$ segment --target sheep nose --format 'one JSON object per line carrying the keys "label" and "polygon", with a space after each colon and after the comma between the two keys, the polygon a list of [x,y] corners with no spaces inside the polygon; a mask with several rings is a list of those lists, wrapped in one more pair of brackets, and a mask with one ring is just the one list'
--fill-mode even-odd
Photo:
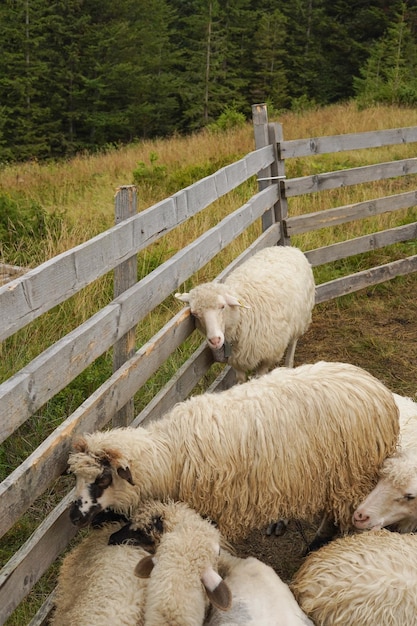
{"label": "sheep nose", "polygon": [[365,522],[369,520],[369,516],[364,514],[360,512],[355,512],[353,516],[353,517],[354,522]]}
{"label": "sheep nose", "polygon": [[79,500],[72,503],[70,509],[69,513],[71,521],[74,525],[77,525],[81,520],[83,516],[79,508],[80,500]]}
{"label": "sheep nose", "polygon": [[217,348],[221,347],[222,339],[222,338],[218,336],[216,337],[212,337],[208,338],[209,343],[212,347],[217,349]]}

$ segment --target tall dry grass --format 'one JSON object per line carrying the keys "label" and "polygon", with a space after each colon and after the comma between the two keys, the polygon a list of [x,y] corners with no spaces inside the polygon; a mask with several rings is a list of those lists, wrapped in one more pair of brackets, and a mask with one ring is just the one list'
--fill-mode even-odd
{"label": "tall dry grass", "polygon": [[[151,168],[153,155],[169,174],[199,164],[235,161],[254,149],[253,127],[249,122],[242,128],[220,135],[213,135],[203,131],[190,136],[139,142],[95,155],[81,155],[69,160],[43,163],[31,162],[5,167],[0,178],[0,192],[40,204],[49,212],[62,211],[65,217],[59,235],[46,236],[34,252],[33,266],[88,240],[114,224],[114,195],[117,187],[133,183],[133,173],[140,162]],[[112,300],[112,278],[107,275],[4,342],[0,363],[0,380],[6,380],[43,350]],[[417,125],[417,112],[413,109],[380,106],[358,112],[354,102],[301,113],[284,113],[277,121],[282,124],[285,139],[360,132]],[[58,424],[101,384],[111,371],[111,352],[102,357],[62,393],[57,395],[0,449],[0,472],[6,475]],[[138,274],[143,276],[242,204],[258,189],[254,179],[225,197],[139,255]],[[291,160],[286,166],[288,176],[298,176],[414,156],[415,146],[396,147]],[[289,199],[290,215],[320,210],[397,192],[399,183],[395,180]],[[306,250],[390,226],[399,221],[416,221],[416,208],[389,216],[379,216],[370,220],[305,234],[295,238],[293,243]],[[141,391],[136,400],[136,408],[140,411],[201,340],[192,337]],[[30,534],[45,512],[45,502],[43,498],[19,523],[0,543],[0,558],[7,559]],[[261,232],[259,222],[242,235],[209,265],[196,273],[191,282],[210,280]],[[180,305],[169,299],[139,325],[137,331],[137,344],[141,345],[158,330]],[[38,585],[28,600],[7,622],[7,626],[17,626],[28,621],[54,583],[54,573]],[[161,184],[138,184],[138,211],[142,210],[165,198],[167,189]],[[415,179],[409,179],[410,188],[415,188]],[[52,506],[52,496],[48,493],[48,506]],[[318,275],[321,283],[327,275]],[[406,190],[401,180],[401,191]]]}

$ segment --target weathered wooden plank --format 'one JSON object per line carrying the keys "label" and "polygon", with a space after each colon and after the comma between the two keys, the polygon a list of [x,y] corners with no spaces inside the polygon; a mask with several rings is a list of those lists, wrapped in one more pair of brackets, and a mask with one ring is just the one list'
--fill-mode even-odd
{"label": "weathered wooden plank", "polygon": [[[126,261],[116,267],[114,271],[114,297],[116,298],[122,293],[134,285],[137,281],[137,255],[135,254]],[[115,218],[117,224],[133,215],[136,211],[136,189],[133,185],[120,187],[115,198]],[[113,371],[115,371],[127,360],[134,355],[136,343],[136,325],[127,331],[115,344],[113,348]],[[113,415],[112,422],[113,427],[127,426],[132,420],[134,416],[134,400],[132,397],[118,412]]]}
{"label": "weathered wooden plank", "polygon": [[55,306],[76,293],[86,286],[158,239],[203,209],[216,199],[233,189],[273,161],[273,146],[267,146],[262,149],[251,152],[240,160],[225,167],[215,173],[117,225],[85,243],[57,256],[0,288],[0,342]]}
{"label": "weathered wooden plank", "polygon": [[54,608],[55,602],[56,593],[56,589],[54,589],[44,602],[41,607],[36,614],[29,623],[28,626],[47,626],[49,622],[49,619]]}
{"label": "weathered wooden plank", "polygon": [[280,142],[280,148],[281,158],[286,159],[296,157],[301,157],[327,153],[339,152],[360,149],[366,149],[391,145],[409,143],[417,141],[417,126],[357,133],[292,140]]}
{"label": "weathered wooden plank", "polygon": [[417,173],[417,158],[412,158],[395,161],[330,172],[297,178],[287,179],[280,182],[287,198],[295,196],[348,186],[390,178],[408,175]]}
{"label": "weathered wooden plank", "polygon": [[213,393],[221,391],[228,389],[233,386],[236,382],[236,378],[234,370],[230,366],[226,366],[207,390],[208,393]]}
{"label": "weathered wooden plank", "polygon": [[125,404],[171,354],[189,335],[195,329],[188,310],[182,309],[148,342],[141,347],[132,358],[128,361],[104,383],[53,432],[33,453],[0,484],[0,499],[2,506],[2,514],[0,518],[0,537],[4,534],[19,518],[39,495],[64,471],[72,437],[77,432],[93,431],[104,427],[111,419],[113,414]]}
{"label": "weathered wooden plank", "polygon": [[70,540],[75,536],[77,529],[71,524],[68,513],[68,507],[74,497],[71,491],[59,504],[54,510],[40,525],[29,539],[3,568],[0,573],[0,624],[5,621],[57,557],[65,548]]}
{"label": "weathered wooden plank", "polygon": [[252,197],[250,201],[225,218],[218,224],[175,255],[88,320],[44,352],[14,376],[0,386],[0,400],[2,404],[3,418],[0,424],[0,441],[8,436],[38,408],[64,387],[135,324],[142,319],[195,272],[202,267],[254,222],[276,201],[278,191],[277,186],[273,185]]}
{"label": "weathered wooden plank", "polygon": [[308,251],[305,254],[312,266],[317,266],[337,260],[384,247],[390,245],[417,238],[417,222],[414,223],[377,232],[324,247]]}
{"label": "weathered wooden plank", "polygon": [[159,418],[166,413],[173,407],[175,403],[185,400],[204,374],[208,371],[213,362],[212,353],[205,341],[200,346],[193,354],[180,368],[164,387],[160,391],[134,419],[131,426],[136,427],[146,422],[146,424]]}
{"label": "weathered wooden plank", "polygon": [[362,219],[388,212],[411,207],[417,205],[417,191],[413,191],[343,206],[307,214],[287,218],[284,222],[284,227],[287,235],[290,236],[323,228],[338,225],[358,219]]}
{"label": "weathered wooden plank", "polygon": [[345,277],[340,278],[321,284],[316,287],[316,304],[344,295],[358,291],[358,290],[390,280],[398,276],[405,275],[417,271],[417,255],[409,257],[376,267]]}
{"label": "weathered wooden plank", "polygon": [[127,328],[117,325],[120,313],[120,305],[116,302],[102,309],[89,320],[64,337],[42,353],[16,374],[0,385],[0,402],[2,409],[2,420],[0,420],[0,441],[4,441],[20,425],[39,408],[68,384],[118,339]]}

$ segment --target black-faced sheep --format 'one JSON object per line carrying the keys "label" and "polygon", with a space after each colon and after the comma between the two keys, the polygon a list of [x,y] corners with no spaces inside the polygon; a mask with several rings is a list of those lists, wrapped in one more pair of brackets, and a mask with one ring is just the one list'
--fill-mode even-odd
{"label": "black-faced sheep", "polygon": [[111,523],[93,531],[76,546],[64,559],[60,569],[58,579],[55,611],[50,626],[134,626],[144,625],[144,610],[147,581],[138,579],[133,572],[139,559],[149,554],[144,549],[128,545],[108,545],[109,536],[120,528],[120,524]]}
{"label": "black-faced sheep", "polygon": [[276,246],[261,250],[231,273],[223,283],[217,282],[206,283],[195,287],[189,293],[175,294],[178,299],[190,305],[191,313],[196,319],[197,326],[207,338],[208,346],[217,354],[222,349],[228,358],[228,363],[236,371],[237,382],[245,382],[249,370],[260,376],[278,365],[287,349],[285,365],[292,368],[297,339],[305,333],[311,321],[315,298],[315,284],[311,265],[301,250],[290,246]]}
{"label": "black-faced sheep", "polygon": [[210,610],[205,626],[266,626],[313,626],[313,622],[305,615],[296,601],[288,585],[283,582],[271,567],[253,557],[239,558],[223,550],[219,562],[219,571],[232,594],[232,602],[230,610],[226,612],[220,611],[213,605]]}
{"label": "black-faced sheep", "polygon": [[343,531],[350,527],[353,510],[374,485],[383,460],[395,450],[399,427],[398,410],[391,392],[378,380],[362,369],[349,364],[319,362],[294,368],[279,368],[261,377],[218,393],[206,393],[177,404],[165,417],[146,428],[125,428],[87,434],[77,439],[69,459],[70,470],[76,475],[76,498],[70,512],[72,521],[79,525],[88,524],[97,512],[108,507],[130,516],[131,510],[148,498],[181,500],[217,523],[224,537],[229,540],[245,536],[252,528],[261,528],[279,516],[313,520],[320,511],[332,515]]}
{"label": "black-faced sheep", "polygon": [[353,517],[353,523],[359,529],[375,529],[394,525],[399,532],[409,532],[417,530],[417,403],[410,398],[393,394],[400,412],[400,426],[399,449],[390,457],[385,460],[381,470],[381,476],[376,486],[355,511]]}
{"label": "black-faced sheep", "polygon": [[386,530],[381,530],[349,535],[338,539],[308,556],[297,573],[290,587],[301,607],[311,618],[317,626],[410,626],[416,624],[417,608],[417,535],[393,533]]}

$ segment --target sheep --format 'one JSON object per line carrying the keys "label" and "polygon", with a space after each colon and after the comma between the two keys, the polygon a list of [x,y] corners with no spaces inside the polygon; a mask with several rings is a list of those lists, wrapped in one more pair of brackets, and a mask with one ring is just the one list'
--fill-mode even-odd
{"label": "sheep", "polygon": [[[138,564],[135,571],[138,576],[149,576],[145,609],[145,626],[198,626],[203,624],[210,600],[221,611],[229,610],[231,600],[231,592],[217,572],[217,564],[219,556],[221,540],[219,530],[209,521],[204,519],[185,504],[180,502],[156,503],[152,502],[133,519],[132,527],[138,530],[137,540],[153,541],[156,546],[155,555],[143,558]],[[112,543],[123,539],[119,532],[111,538]]]}
{"label": "sheep", "polygon": [[[301,626],[313,623],[302,612],[288,587],[270,567],[253,557],[239,558],[230,553],[231,548],[219,535],[208,520],[204,520],[192,509],[180,502],[156,503],[151,502],[134,514],[131,523],[111,536],[109,542],[135,541],[140,544],[156,546],[156,556],[143,558],[137,566],[138,575],[149,575],[148,560],[156,561],[148,586],[148,600],[145,612],[146,626],[157,626],[177,623],[172,620],[175,613],[179,616],[178,624],[196,626],[202,623],[203,607],[208,605],[200,583],[201,573],[211,559],[213,570],[209,578],[213,581],[213,591],[208,593],[211,603],[208,617],[204,622],[204,626],[216,626],[256,624],[260,626]],[[171,587],[176,589],[178,606],[175,612],[172,606],[173,594],[167,594],[166,590]],[[218,559],[218,574],[212,556],[218,556],[218,545],[224,546]],[[208,541],[217,549],[210,551]],[[180,567],[184,570],[178,579]]]}
{"label": "sheep", "polygon": [[116,429],[75,437],[69,459],[69,469],[76,477],[75,499],[70,508],[70,517],[75,525],[87,525],[98,512],[109,507],[130,517],[131,510],[148,498],[181,500],[217,523],[225,539],[230,541],[245,537],[253,528],[261,528],[280,516],[313,521],[320,511],[332,515],[342,530],[350,527],[353,509],[372,488],[383,460],[394,451],[399,429],[397,408],[391,392],[378,380],[363,369],[346,363],[318,362],[291,369],[284,367],[221,392],[200,394],[178,404],[164,417],[146,427]]}
{"label": "sheep", "polygon": [[240,558],[222,550],[219,562],[219,571],[232,594],[232,602],[231,609],[227,612],[220,611],[212,605],[205,626],[247,626],[256,624],[256,626],[313,626],[313,622],[305,615],[296,601],[288,585],[283,582],[271,567],[254,557]]}
{"label": "sheep", "polygon": [[120,523],[111,523],[93,531],[65,556],[59,571],[54,613],[51,622],[51,626],[119,626],[139,626],[144,624],[144,610],[147,581],[138,579],[133,572],[139,559],[149,554],[144,549],[127,545],[108,545],[109,536],[121,527]]}
{"label": "sheep", "polygon": [[417,535],[393,533],[386,530],[380,530],[348,535],[337,539],[308,556],[296,574],[290,587],[301,607],[318,626],[410,626],[416,623],[417,607]]}
{"label": "sheep", "polygon": [[397,394],[393,394],[400,413],[400,428],[399,449],[390,457],[386,459],[382,467],[380,479],[375,487],[353,513],[353,523],[356,528],[362,529],[380,528],[395,525],[396,530],[403,533],[417,530],[417,403],[410,398],[404,397]]}
{"label": "sheep", "polygon": [[[286,351],[285,365],[292,368],[297,339],[305,333],[311,322],[315,298],[315,283],[311,265],[301,250],[288,246],[274,246],[259,251],[232,272],[223,283],[213,282],[198,285],[188,293],[176,293],[174,297],[190,305],[191,314],[196,318],[196,325],[206,337],[216,360],[228,360],[229,365],[235,370],[238,384],[246,380],[248,371],[253,371],[258,377],[278,365]],[[217,356],[223,351],[224,358]]]}

